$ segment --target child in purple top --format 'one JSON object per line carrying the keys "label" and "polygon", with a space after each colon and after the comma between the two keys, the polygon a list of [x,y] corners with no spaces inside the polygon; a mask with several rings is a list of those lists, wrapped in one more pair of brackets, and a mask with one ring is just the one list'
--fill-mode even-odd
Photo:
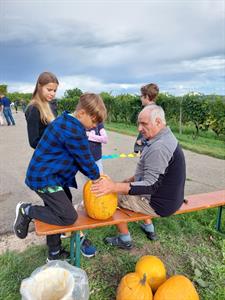
{"label": "child in purple top", "polygon": [[97,125],[97,126],[86,131],[88,138],[90,149],[96,163],[99,169],[100,174],[104,173],[103,172],[102,157],[102,144],[106,144],[108,141],[108,137],[106,131],[105,131],[103,123],[101,123]]}

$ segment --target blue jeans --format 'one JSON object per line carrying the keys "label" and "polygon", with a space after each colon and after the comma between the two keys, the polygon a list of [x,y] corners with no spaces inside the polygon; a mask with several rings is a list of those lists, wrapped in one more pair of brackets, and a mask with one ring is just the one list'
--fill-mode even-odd
{"label": "blue jeans", "polygon": [[3,113],[7,122],[7,123],[9,126],[12,122],[12,125],[15,125],[15,123],[14,119],[12,115],[11,108],[9,107],[4,107],[3,109]]}

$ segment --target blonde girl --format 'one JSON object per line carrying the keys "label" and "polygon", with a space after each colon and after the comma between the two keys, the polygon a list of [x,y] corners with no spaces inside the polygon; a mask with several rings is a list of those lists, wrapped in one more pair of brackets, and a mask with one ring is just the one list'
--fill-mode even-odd
{"label": "blonde girl", "polygon": [[25,115],[27,123],[27,127],[29,143],[32,148],[36,148],[45,130],[49,123],[53,121],[57,115],[56,107],[54,105],[54,100],[59,83],[57,77],[52,73],[48,72],[44,72],[39,75],[32,97],[31,101],[28,106],[25,112]]}

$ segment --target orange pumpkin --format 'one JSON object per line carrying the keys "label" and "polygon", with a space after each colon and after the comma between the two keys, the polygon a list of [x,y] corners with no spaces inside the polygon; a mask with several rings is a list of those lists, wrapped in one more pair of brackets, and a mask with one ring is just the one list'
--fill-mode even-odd
{"label": "orange pumpkin", "polygon": [[[104,220],[110,218],[115,212],[117,207],[118,201],[117,194],[115,193],[111,193],[100,197],[96,197],[94,193],[91,191],[92,181],[88,180],[84,186],[83,191],[84,206],[89,217],[99,220]],[[105,175],[101,175],[101,178],[107,178],[107,176]]]}
{"label": "orange pumpkin", "polygon": [[142,279],[139,274],[135,273],[129,273],[123,277],[121,281],[117,290],[117,293],[116,300],[152,300],[153,298],[152,292],[150,287],[149,286],[146,281],[146,275],[144,275]]}
{"label": "orange pumpkin", "polygon": [[155,292],[160,285],[166,280],[166,271],[165,267],[163,263],[158,257],[154,256],[146,255],[147,256],[142,256],[137,262],[135,268],[135,272],[136,272],[142,276],[144,275],[142,274],[146,274],[147,278],[147,280],[153,292]]}
{"label": "orange pumpkin", "polygon": [[154,299],[155,300],[199,300],[199,297],[197,292],[194,286],[190,280],[186,277],[182,275],[175,275],[171,277],[158,288],[155,294]]}

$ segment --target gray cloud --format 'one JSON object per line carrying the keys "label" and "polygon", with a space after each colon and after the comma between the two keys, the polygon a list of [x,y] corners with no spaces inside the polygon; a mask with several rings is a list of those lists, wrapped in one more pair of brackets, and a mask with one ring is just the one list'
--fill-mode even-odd
{"label": "gray cloud", "polygon": [[[206,92],[213,89],[220,81],[220,93],[225,93],[221,78],[224,73],[224,56],[225,50],[224,31],[224,4],[222,0],[188,1],[167,0],[161,1],[93,1],[62,1],[40,0],[20,1],[2,0],[0,37],[1,81],[14,83],[18,82],[32,83],[42,70],[50,70],[63,78],[91,78],[102,84],[105,88],[111,84],[123,84],[129,87],[127,91],[131,91],[144,82],[157,81],[161,85],[169,88],[169,83],[175,86],[192,84],[194,82],[195,88],[203,89],[202,78],[207,81]],[[133,84],[133,88],[129,84]]]}

